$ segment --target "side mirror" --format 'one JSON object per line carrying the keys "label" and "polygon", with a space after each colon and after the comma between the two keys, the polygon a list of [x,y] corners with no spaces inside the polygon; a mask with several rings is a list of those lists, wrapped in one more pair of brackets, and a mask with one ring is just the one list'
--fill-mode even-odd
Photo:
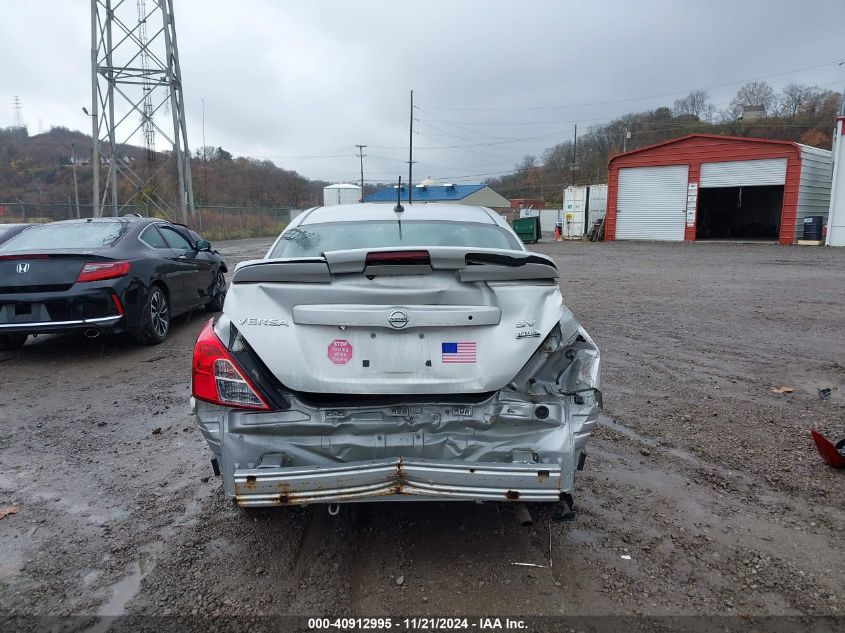
{"label": "side mirror", "polygon": [[198,251],[211,251],[211,243],[206,240],[198,240],[196,243],[196,247]]}

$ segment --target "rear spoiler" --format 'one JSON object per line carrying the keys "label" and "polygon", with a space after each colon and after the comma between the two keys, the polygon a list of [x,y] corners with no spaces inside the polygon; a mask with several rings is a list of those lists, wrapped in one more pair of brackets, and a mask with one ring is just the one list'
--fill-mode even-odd
{"label": "rear spoiler", "polygon": [[331,283],[331,275],[325,259],[294,259],[256,260],[244,262],[237,266],[232,279],[232,284],[269,283]]}
{"label": "rear spoiler", "polygon": [[[432,247],[425,249],[430,257],[430,265],[396,266],[390,274],[419,274],[433,270],[457,270],[462,282],[530,280],[556,280],[559,276],[556,265],[550,257],[533,253],[494,249],[469,249],[458,247]],[[326,252],[320,258],[255,260],[241,263],[236,269],[232,280],[233,284],[250,283],[330,283],[334,274],[364,274],[365,270],[385,274],[386,266],[366,267],[367,255],[371,253],[422,250],[417,247],[406,249],[395,248],[342,250]]]}

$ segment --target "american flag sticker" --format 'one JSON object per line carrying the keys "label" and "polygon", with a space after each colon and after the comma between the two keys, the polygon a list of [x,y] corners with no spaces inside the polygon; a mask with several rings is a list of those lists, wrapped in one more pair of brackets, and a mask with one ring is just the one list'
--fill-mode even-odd
{"label": "american flag sticker", "polygon": [[444,342],[442,344],[441,363],[453,363],[476,364],[476,342]]}

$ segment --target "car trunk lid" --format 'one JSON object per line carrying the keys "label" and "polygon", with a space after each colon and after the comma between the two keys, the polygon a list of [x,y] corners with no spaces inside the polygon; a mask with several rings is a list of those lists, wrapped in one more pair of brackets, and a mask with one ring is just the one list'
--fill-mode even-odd
{"label": "car trunk lid", "polygon": [[75,283],[84,264],[93,261],[105,261],[109,259],[100,255],[77,253],[16,253],[0,255],[0,293],[47,292],[67,290]]}
{"label": "car trunk lid", "polygon": [[482,393],[502,388],[518,373],[563,314],[555,267],[550,259],[529,253],[444,247],[427,249],[427,257],[388,256],[397,249],[336,251],[309,260],[265,260],[243,263],[235,273],[226,303],[226,314],[267,367],[291,390],[318,393],[383,394]]}

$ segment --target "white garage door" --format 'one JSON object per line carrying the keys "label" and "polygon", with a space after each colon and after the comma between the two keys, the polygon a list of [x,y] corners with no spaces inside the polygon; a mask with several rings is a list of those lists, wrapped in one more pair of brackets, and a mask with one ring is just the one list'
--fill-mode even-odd
{"label": "white garage door", "polygon": [[616,239],[683,241],[685,224],[688,176],[688,165],[674,166],[626,168],[619,169],[619,181],[617,201]]}
{"label": "white garage door", "polygon": [[785,180],[787,161],[784,157],[779,159],[770,159],[708,163],[703,163],[701,167],[700,184],[701,188],[776,185],[785,185]]}

